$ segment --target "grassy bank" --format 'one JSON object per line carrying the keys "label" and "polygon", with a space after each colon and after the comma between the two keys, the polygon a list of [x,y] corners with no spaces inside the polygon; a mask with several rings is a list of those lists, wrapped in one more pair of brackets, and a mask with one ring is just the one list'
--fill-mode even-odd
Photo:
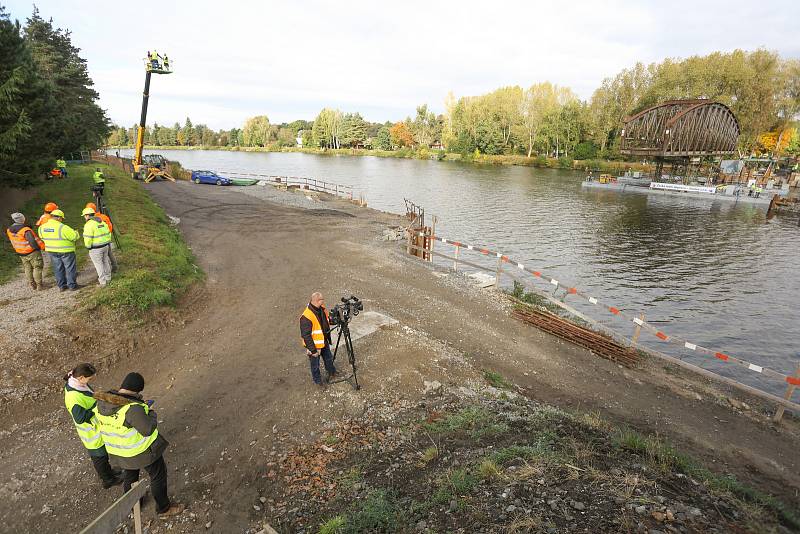
{"label": "grassy bank", "polygon": [[[189,146],[161,146],[147,145],[146,150],[213,150],[243,152],[268,152],[301,153],[334,156],[366,156],[392,158],[452,161],[488,165],[505,165],[574,170],[582,171],[588,169],[605,173],[620,174],[627,170],[642,171],[652,170],[650,165],[634,162],[595,159],[587,160],[575,160],[571,158],[554,158],[542,156],[529,157],[522,155],[489,155],[477,153],[469,154],[451,153],[439,150],[427,149],[372,150],[364,149],[329,149],[269,146],[265,147]],[[112,148],[133,148],[129,147],[109,147]]]}
{"label": "grassy bank", "polygon": [[770,495],[743,484],[730,474],[712,471],[656,435],[647,435],[613,424],[592,413],[570,413],[519,395],[508,380],[494,373],[486,380],[497,385],[465,391],[465,387],[427,397],[424,408],[411,408],[386,420],[360,421],[326,432],[317,444],[301,446],[274,475],[279,501],[277,516],[285,529],[324,533],[391,532],[451,532],[467,526],[474,532],[783,532],[800,528],[800,520],[795,509]]}
{"label": "grassy bank", "polygon": [[[69,166],[69,178],[49,181],[37,187],[35,196],[16,210],[24,214],[29,225],[35,229],[35,223],[43,211],[44,204],[50,201],[56,202],[65,214],[65,223],[81,232],[83,225],[83,220],[80,214],[86,203],[92,201],[91,186],[93,185],[92,174],[95,167],[85,166]],[[3,235],[3,245],[0,249],[0,283],[6,282],[21,272],[21,264],[6,236]],[[86,261],[87,255],[86,249],[79,245],[77,252],[79,269]],[[11,224],[9,214],[3,213],[2,218],[2,226],[4,230]]]}
{"label": "grassy bank", "polygon": [[[66,212],[66,223],[82,231],[83,221],[79,214],[85,204],[91,201],[91,176],[96,166],[101,167],[106,177],[105,198],[122,247],[115,252],[120,269],[107,288],[87,293],[87,303],[94,307],[107,307],[136,315],[155,306],[171,304],[194,282],[202,278],[202,272],[194,263],[194,258],[177,230],[171,226],[163,210],[152,201],[140,182],[134,181],[123,171],[115,167],[99,164],[70,167],[70,179],[43,184],[34,199],[22,208],[26,216],[38,216],[44,202],[53,200]],[[8,255],[8,250],[4,247],[0,273],[6,280],[17,272],[18,258]],[[80,243],[78,249],[79,261],[85,261],[86,252]]]}

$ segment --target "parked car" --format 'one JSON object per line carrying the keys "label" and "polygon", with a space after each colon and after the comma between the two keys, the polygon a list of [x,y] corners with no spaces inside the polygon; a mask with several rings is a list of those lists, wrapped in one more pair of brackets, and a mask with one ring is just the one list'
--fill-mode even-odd
{"label": "parked car", "polygon": [[192,181],[197,184],[214,184],[219,186],[224,185],[231,185],[232,181],[228,178],[219,175],[212,171],[204,170],[196,170],[192,171],[191,178]]}

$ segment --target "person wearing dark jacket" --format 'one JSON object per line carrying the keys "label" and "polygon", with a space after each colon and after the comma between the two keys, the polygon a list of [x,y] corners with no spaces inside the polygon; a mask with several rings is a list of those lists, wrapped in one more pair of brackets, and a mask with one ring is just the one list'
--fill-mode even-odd
{"label": "person wearing dark jacket", "polygon": [[8,238],[21,261],[29,283],[33,290],[43,290],[42,278],[43,262],[42,251],[45,249],[44,244],[26,223],[26,217],[21,213],[13,213],[11,216],[13,223],[6,231]]}
{"label": "person wearing dark jacket", "polygon": [[64,393],[66,407],[75,425],[78,436],[87,450],[96,471],[105,489],[121,484],[123,480],[119,472],[112,469],[109,462],[109,458],[97,425],[93,409],[96,403],[93,390],[89,384],[96,376],[96,371],[94,366],[88,363],[82,363],[73,368],[64,378],[65,382]]}
{"label": "person wearing dark jacket", "polygon": [[325,368],[328,375],[328,381],[336,377],[336,370],[333,360],[333,356],[330,349],[331,339],[329,320],[327,311],[324,306],[324,299],[321,293],[315,291],[311,296],[310,301],[300,318],[300,330],[302,342],[309,357],[312,379],[317,386],[324,387],[320,372],[320,355],[322,356]]}
{"label": "person wearing dark jacket", "polygon": [[135,481],[139,479],[140,470],[145,469],[150,477],[151,485],[150,489],[157,506],[157,512],[160,517],[167,517],[181,514],[185,508],[184,504],[171,503],[167,491],[167,467],[162,455],[169,444],[159,432],[157,426],[157,414],[151,409],[153,401],[144,401],[141,392],[144,388],[144,379],[140,373],[132,372],[127,375],[118,390],[94,394],[97,401],[95,412],[101,434],[112,464],[123,469],[124,492],[127,492]]}

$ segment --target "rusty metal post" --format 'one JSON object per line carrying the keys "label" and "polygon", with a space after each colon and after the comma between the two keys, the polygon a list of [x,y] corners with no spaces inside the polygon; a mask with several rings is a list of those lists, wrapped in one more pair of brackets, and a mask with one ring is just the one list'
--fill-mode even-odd
{"label": "rusty metal post", "polygon": [[[780,405],[777,409],[773,419],[774,422],[780,422],[783,416],[785,410],[784,406]],[[797,386],[793,384],[789,384],[783,397],[786,401],[790,400],[793,393]],[[800,379],[800,362],[795,370],[794,377]]]}
{"label": "rusty metal post", "polygon": [[430,241],[429,251],[431,252],[429,255],[429,261],[432,262],[433,258],[434,245],[436,240],[435,238],[436,234],[436,227],[437,217],[434,215],[432,218],[431,236]]}

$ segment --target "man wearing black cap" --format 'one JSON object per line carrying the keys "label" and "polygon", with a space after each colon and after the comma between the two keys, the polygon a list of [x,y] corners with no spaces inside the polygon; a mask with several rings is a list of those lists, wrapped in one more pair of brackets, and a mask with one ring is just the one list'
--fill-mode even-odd
{"label": "man wearing black cap", "polygon": [[123,469],[124,492],[128,491],[133,483],[139,479],[140,469],[145,469],[151,480],[151,492],[156,503],[158,515],[163,518],[180,514],[185,508],[184,504],[171,503],[167,493],[167,468],[162,455],[169,444],[160,434],[157,427],[157,414],[151,409],[153,401],[144,401],[141,392],[144,388],[144,379],[141,374],[132,372],[125,377],[119,389],[103,393],[95,393],[96,404],[95,409],[99,429],[106,447],[111,464]]}

